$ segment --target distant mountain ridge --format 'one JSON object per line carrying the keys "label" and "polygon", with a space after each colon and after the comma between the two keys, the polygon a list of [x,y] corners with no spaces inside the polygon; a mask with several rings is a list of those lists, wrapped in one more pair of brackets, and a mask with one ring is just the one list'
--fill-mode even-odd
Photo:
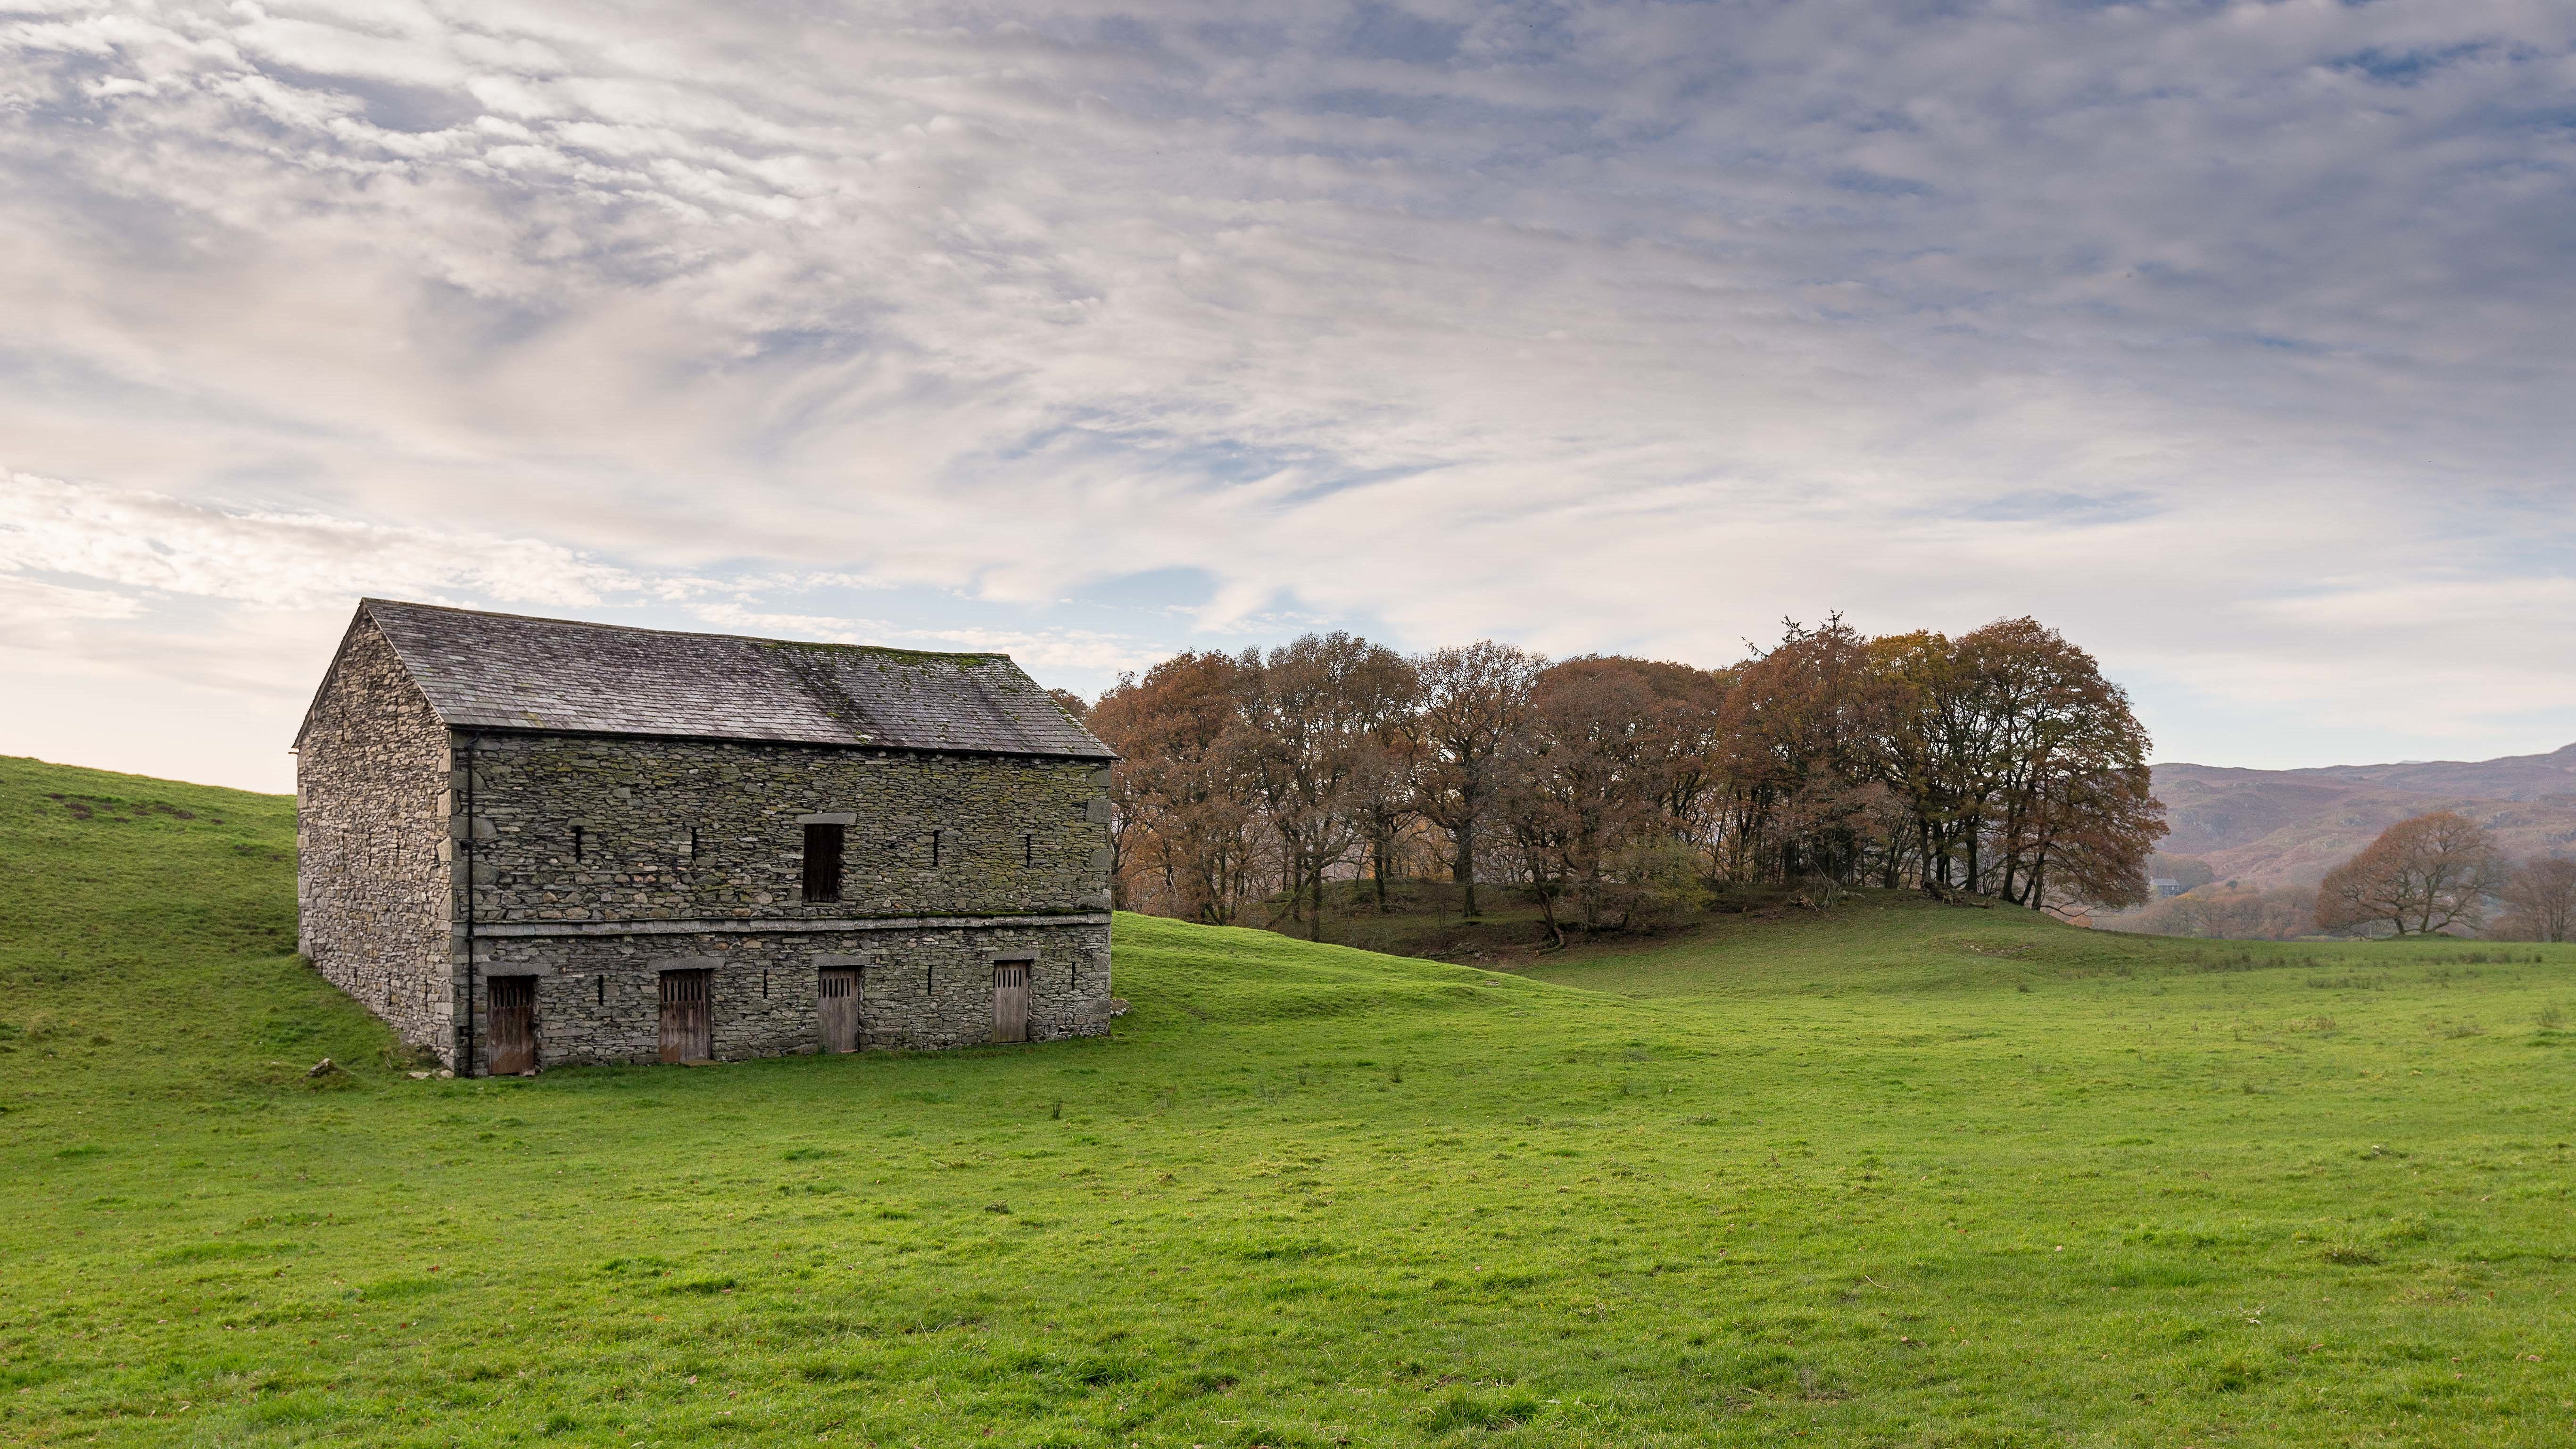
{"label": "distant mountain ridge", "polygon": [[2154,766],[2154,793],[2166,805],[2172,832],[2161,847],[2166,855],[2199,857],[2222,879],[2250,886],[2310,885],[2393,823],[2434,810],[2453,809],[2495,830],[2506,851],[2518,858],[2576,853],[2576,743],[2552,752],[2475,762],[2427,761],[2269,771],[2179,763]]}

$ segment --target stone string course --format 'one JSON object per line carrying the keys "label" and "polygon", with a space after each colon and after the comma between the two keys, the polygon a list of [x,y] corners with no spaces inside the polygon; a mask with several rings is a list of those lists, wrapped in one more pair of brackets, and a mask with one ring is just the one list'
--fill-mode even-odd
{"label": "stone string course", "polygon": [[[438,722],[388,644],[360,619],[299,743],[300,942],[323,974],[460,1073],[483,1070],[490,976],[534,975],[540,1062],[550,1065],[656,1060],[661,970],[711,968],[714,1053],[721,1060],[816,1049],[819,965],[863,963],[862,1026],[868,1048],[935,1049],[990,1041],[996,958],[1031,959],[1031,1039],[1105,1033],[1110,1009],[1106,769],[1098,760],[923,754],[811,745],[450,730]],[[848,816],[841,898],[808,902],[800,890],[805,819],[816,815]]]}

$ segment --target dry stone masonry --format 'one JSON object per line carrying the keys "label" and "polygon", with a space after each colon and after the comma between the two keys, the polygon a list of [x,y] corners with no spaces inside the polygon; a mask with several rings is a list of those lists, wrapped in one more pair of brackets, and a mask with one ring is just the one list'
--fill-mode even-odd
{"label": "dry stone masonry", "polygon": [[[362,604],[298,737],[300,943],[320,972],[460,1073],[566,1064],[738,1058],[834,1048],[922,1049],[1105,1033],[1111,1006],[1106,782],[1112,754],[1003,656],[930,654],[630,629],[368,600]],[[826,972],[855,983],[856,1039],[828,1043],[819,1003]],[[809,881],[808,851],[838,842],[838,871]],[[996,975],[1026,971],[1026,1008]]]}
{"label": "dry stone masonry", "polygon": [[297,773],[299,950],[340,987],[392,1025],[405,1042],[435,1046],[456,1027],[448,935],[457,879],[450,821],[450,733],[409,678],[376,626],[362,614],[343,644],[331,683],[318,696],[300,734]]}

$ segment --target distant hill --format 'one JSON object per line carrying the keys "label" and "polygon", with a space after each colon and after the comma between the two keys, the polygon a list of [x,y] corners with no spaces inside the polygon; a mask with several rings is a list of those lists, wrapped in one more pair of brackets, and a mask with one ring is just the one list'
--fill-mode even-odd
{"label": "distant hill", "polygon": [[2161,847],[2166,855],[2199,857],[2221,881],[2236,880],[2247,886],[2313,885],[2330,869],[2395,822],[2441,808],[2457,811],[2493,829],[2508,852],[2517,858],[2576,853],[2576,744],[2552,752],[2475,762],[2436,761],[2269,771],[2168,763],[2154,767],[2154,793],[2166,805],[2172,832]]}

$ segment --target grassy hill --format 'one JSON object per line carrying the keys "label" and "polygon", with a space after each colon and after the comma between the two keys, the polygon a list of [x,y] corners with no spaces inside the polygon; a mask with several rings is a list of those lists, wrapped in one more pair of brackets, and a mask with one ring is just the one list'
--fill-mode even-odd
{"label": "grassy hill", "polygon": [[[0,1439],[25,1443],[1336,1445],[1340,1444],[2557,1445],[2576,1433],[2576,1376],[2569,1372],[2576,950],[2439,944],[2268,947],[2107,937],[2017,916],[1866,896],[1826,919],[1736,924],[1636,953],[1583,955],[1512,975],[1134,917],[1118,920],[1119,992],[1137,1005],[1111,1040],[947,1054],[559,1071],[534,1080],[413,1082],[381,1058],[386,1034],[291,957],[291,816],[285,800],[3,760],[0,775]],[[313,1082],[301,1070],[328,1053],[357,1071]]]}

